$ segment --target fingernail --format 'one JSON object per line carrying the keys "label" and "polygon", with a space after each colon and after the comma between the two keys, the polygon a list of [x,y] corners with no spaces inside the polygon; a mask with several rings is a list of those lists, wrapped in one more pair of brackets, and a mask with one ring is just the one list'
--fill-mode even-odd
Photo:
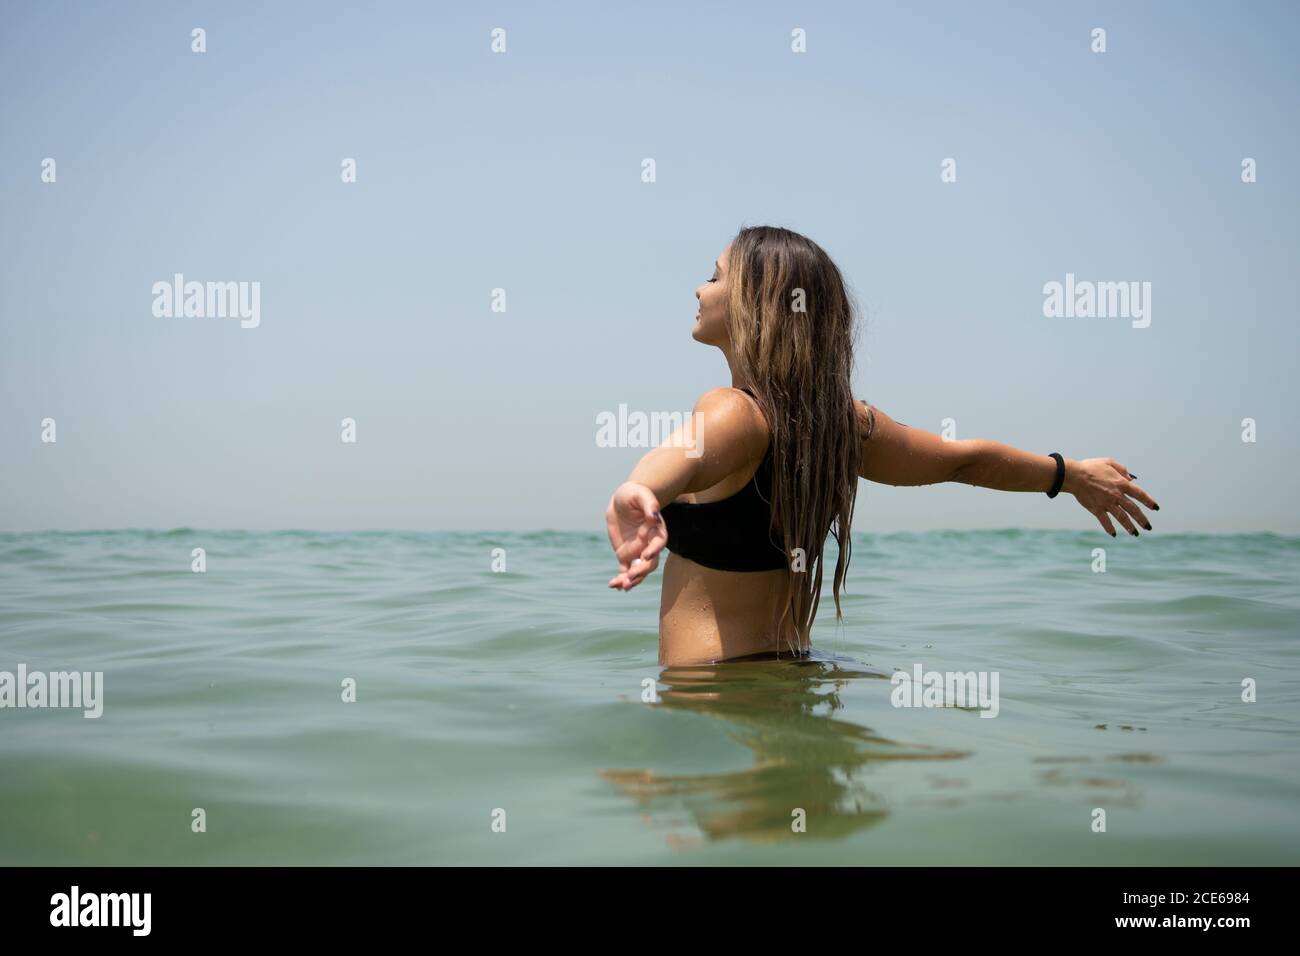
{"label": "fingernail", "polygon": [[1131,480],[1132,479],[1136,479],[1136,474],[1130,472],[1129,476]]}
{"label": "fingernail", "polygon": [[1133,536],[1140,536],[1140,532],[1139,532],[1135,529],[1133,532]]}
{"label": "fingernail", "polygon": [[1158,511],[1160,508],[1158,504],[1153,504],[1153,509]]}
{"label": "fingernail", "polygon": [[1117,533],[1113,531],[1112,531],[1108,533],[1111,535],[1109,536],[1116,537]]}
{"label": "fingernail", "polygon": [[1147,531],[1152,531],[1153,529],[1150,523],[1148,523],[1144,526]]}

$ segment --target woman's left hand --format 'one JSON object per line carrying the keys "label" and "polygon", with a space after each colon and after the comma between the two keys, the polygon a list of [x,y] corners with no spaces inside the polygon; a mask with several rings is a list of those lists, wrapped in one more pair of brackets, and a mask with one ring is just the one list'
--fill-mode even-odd
{"label": "woman's left hand", "polygon": [[667,542],[666,527],[659,513],[659,502],[649,487],[635,482],[626,482],[614,492],[606,512],[608,535],[619,562],[620,573],[609,581],[609,587],[626,591],[637,585],[658,566],[658,555]]}

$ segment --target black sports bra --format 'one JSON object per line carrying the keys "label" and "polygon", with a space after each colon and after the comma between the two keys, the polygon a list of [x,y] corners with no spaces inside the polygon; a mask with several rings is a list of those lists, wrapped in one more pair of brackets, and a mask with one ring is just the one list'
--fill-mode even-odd
{"label": "black sports bra", "polygon": [[770,492],[772,451],[771,442],[753,478],[738,492],[722,500],[704,503],[672,502],[660,510],[668,531],[667,549],[698,564],[718,570],[745,572],[776,570],[788,567],[789,562],[775,532],[770,532],[771,508],[767,496]]}

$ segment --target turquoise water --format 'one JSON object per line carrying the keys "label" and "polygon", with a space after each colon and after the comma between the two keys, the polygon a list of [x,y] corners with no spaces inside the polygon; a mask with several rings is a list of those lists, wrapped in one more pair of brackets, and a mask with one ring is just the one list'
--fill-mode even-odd
{"label": "turquoise water", "polygon": [[[103,671],[104,713],[97,721],[70,709],[0,709],[0,864],[487,864],[510,863],[1213,864],[1300,863],[1300,537],[1154,534],[1113,540],[1097,532],[943,532],[856,536],[844,624],[837,627],[828,595],[818,619],[815,658],[664,670],[656,665],[659,576],[627,595],[606,589],[612,559],[603,534],[213,532],[207,531],[0,534],[0,669]],[[920,664],[927,670],[998,672],[1000,713],[990,720],[971,709],[893,707],[889,674]],[[207,572],[191,572],[192,548],[206,548]],[[1241,702],[1243,678],[1257,682],[1257,702]],[[1093,548],[1106,548],[1106,572],[1093,571]],[[193,809],[206,811],[206,832],[192,833]],[[1091,831],[1096,808],[1106,811],[1106,833]],[[493,572],[493,548],[504,548],[505,572]],[[643,681],[653,682],[658,701],[642,702]],[[804,812],[806,833],[791,830],[796,807]],[[356,702],[342,701],[347,678],[356,681]]]}

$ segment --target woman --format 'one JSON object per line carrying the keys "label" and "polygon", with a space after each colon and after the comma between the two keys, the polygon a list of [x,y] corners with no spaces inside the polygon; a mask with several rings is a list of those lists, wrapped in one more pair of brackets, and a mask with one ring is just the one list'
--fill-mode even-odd
{"label": "woman", "polygon": [[840,545],[832,586],[837,621],[841,620],[840,591],[850,558],[850,530],[858,478],[899,486],[955,481],[998,490],[1071,493],[1115,537],[1112,517],[1133,536],[1152,525],[1134,501],[1159,509],[1124,466],[1107,457],[1079,461],[1031,453],[988,440],[952,441],[896,422],[879,409],[853,398],[851,387],[855,311],[838,268],[815,242],[781,227],[744,227],[716,261],[713,277],[695,291],[701,307],[692,334],[697,341],[720,348],[730,368],[732,387],[707,391],[694,406],[692,436],[683,430],[644,456],[610,501],[605,518],[620,570],[608,586],[630,591],[658,567],[660,551],[668,549],[660,608],[660,665],[671,666],[715,662],[783,650],[806,655],[823,579],[822,554],[828,532]]}

